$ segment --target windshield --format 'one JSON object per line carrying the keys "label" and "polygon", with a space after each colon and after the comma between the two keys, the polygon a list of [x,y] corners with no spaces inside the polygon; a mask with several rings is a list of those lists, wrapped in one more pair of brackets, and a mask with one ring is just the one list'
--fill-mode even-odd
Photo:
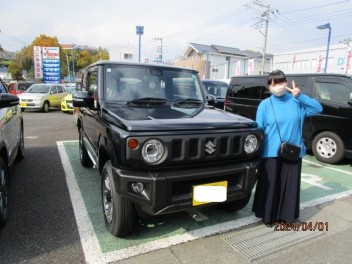
{"label": "windshield", "polygon": [[228,85],[225,83],[218,83],[204,82],[203,84],[209,95],[210,94],[216,96],[216,98],[224,98],[226,97],[226,93],[228,88]]}
{"label": "windshield", "polygon": [[203,96],[199,80],[196,72],[194,71],[178,69],[155,67],[134,66],[108,65],[105,70],[106,96],[106,101],[117,101],[145,103],[151,103],[174,102],[186,99],[195,99],[203,102]]}
{"label": "windshield", "polygon": [[43,84],[34,84],[23,93],[41,93],[45,94],[49,92],[50,86]]}

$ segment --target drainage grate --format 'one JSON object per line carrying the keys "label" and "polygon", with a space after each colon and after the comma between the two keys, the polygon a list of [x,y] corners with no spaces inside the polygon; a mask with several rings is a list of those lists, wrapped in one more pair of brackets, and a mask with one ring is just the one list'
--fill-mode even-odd
{"label": "drainage grate", "polygon": [[248,259],[252,261],[280,250],[302,242],[311,238],[319,236],[325,233],[321,231],[274,231],[274,228],[269,228],[262,224],[260,225],[248,228],[239,231],[235,231],[219,236],[233,248],[243,255]]}

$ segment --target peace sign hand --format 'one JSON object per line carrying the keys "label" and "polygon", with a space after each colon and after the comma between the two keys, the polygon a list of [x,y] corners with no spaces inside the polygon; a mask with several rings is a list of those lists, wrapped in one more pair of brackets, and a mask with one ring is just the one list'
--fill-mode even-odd
{"label": "peace sign hand", "polygon": [[294,81],[292,81],[292,86],[293,88],[286,87],[287,91],[288,89],[294,97],[298,97],[301,92],[299,88],[297,87],[296,86]]}

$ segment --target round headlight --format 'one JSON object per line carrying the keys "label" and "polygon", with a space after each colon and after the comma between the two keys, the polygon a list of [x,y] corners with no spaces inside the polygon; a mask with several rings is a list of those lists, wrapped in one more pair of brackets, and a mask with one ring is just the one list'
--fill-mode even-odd
{"label": "round headlight", "polygon": [[162,143],[159,140],[153,139],[149,140],[143,145],[142,151],[142,155],[145,161],[149,163],[155,163],[159,161],[160,161],[163,156],[164,152],[164,147]]}
{"label": "round headlight", "polygon": [[252,134],[249,134],[245,139],[244,145],[244,149],[247,154],[251,154],[257,150],[258,146],[258,141],[256,136]]}

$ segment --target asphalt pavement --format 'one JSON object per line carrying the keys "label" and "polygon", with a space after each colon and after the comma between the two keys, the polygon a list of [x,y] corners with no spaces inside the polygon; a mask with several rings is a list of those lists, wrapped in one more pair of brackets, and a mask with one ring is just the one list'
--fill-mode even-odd
{"label": "asphalt pavement", "polygon": [[[48,113],[29,111],[24,112],[25,130],[25,144],[26,150],[25,157],[22,161],[16,162],[11,171],[9,202],[9,220],[6,226],[0,232],[0,263],[87,263],[76,221],[63,167],[60,158],[57,141],[77,140],[78,134],[71,115],[61,113],[59,110],[53,110]],[[225,232],[203,237],[195,238],[191,241],[177,244],[121,260],[113,263],[183,263],[266,263],[270,264],[283,263],[352,263],[352,256],[350,249],[352,245],[352,197],[350,191],[345,191],[343,195],[326,203],[322,199],[320,203],[311,206],[307,204],[301,211],[302,226],[297,226],[298,231],[288,231],[286,227],[278,226],[277,230],[263,226],[259,220],[252,217],[251,223]],[[104,263],[104,259],[97,259],[95,263]],[[351,168],[352,161],[345,163]]]}

